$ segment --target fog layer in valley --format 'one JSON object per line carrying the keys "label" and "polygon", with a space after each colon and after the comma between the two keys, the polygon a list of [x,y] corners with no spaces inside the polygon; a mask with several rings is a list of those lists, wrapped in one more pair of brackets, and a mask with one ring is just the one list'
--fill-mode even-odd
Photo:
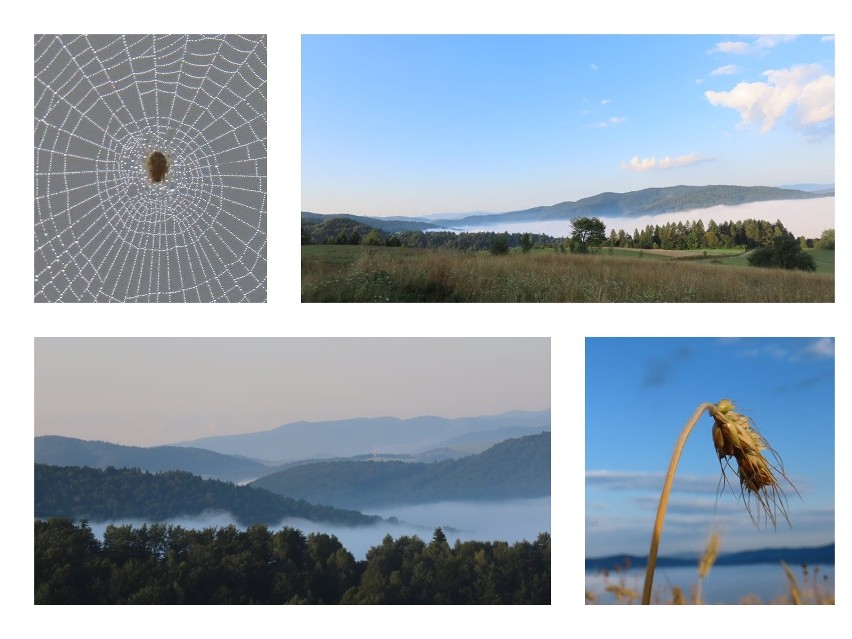
{"label": "fog layer in valley", "polygon": [[[298,528],[306,535],[312,532],[335,535],[358,560],[364,559],[369,548],[380,544],[385,535],[389,534],[396,538],[403,535],[416,535],[428,543],[436,527],[442,527],[449,542],[453,544],[455,540],[502,541],[512,543],[524,540],[533,542],[540,532],[550,532],[550,497],[492,502],[443,502],[365,512],[371,515],[375,514],[385,518],[396,517],[400,523],[385,522],[375,526],[343,527],[299,519],[286,519],[269,528],[274,531],[286,526]],[[200,517],[171,518],[163,523],[194,529],[232,525],[242,528],[228,512],[216,512]],[[108,524],[140,526],[148,522],[140,520],[122,520],[110,522],[89,522],[94,534],[101,539]]]}
{"label": "fog layer in valley", "polygon": [[[835,197],[826,197],[803,200],[785,200],[757,202],[735,206],[718,206],[681,212],[633,217],[600,217],[606,226],[606,232],[623,230],[632,235],[637,228],[640,232],[647,225],[663,225],[667,223],[703,221],[705,229],[711,219],[718,223],[751,219],[771,221],[781,220],[787,230],[797,237],[819,238],[824,230],[835,227]],[[570,220],[518,222],[454,228],[467,232],[478,232],[541,233],[556,237],[567,237],[571,235],[572,228]]]}

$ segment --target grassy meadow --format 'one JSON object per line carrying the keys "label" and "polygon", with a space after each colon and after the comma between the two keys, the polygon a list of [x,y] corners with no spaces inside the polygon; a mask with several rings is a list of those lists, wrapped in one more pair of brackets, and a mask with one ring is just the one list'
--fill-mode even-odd
{"label": "grassy meadow", "polygon": [[818,269],[815,273],[748,267],[745,255],[736,251],[659,251],[605,248],[593,255],[562,254],[551,249],[535,249],[528,253],[514,252],[499,257],[486,252],[463,252],[454,250],[334,245],[302,245],[302,302],[834,302],[834,251],[812,250]]}

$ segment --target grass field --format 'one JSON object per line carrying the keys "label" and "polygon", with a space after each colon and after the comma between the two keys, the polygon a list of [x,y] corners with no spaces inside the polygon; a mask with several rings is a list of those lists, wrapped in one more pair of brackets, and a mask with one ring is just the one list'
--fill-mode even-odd
{"label": "grass field", "polygon": [[534,250],[528,254],[514,253],[505,256],[444,250],[379,247],[322,245],[302,247],[302,302],[834,302],[833,251],[812,251],[821,272],[811,273],[747,267],[746,257],[708,251],[682,259],[652,251],[637,253],[622,249],[605,250],[593,255],[560,254],[552,250]]}

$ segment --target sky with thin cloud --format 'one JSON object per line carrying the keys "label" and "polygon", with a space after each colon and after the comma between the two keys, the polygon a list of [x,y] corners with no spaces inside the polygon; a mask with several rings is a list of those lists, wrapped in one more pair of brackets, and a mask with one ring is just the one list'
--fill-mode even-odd
{"label": "sky with thin cloud", "polygon": [[777,529],[754,526],[738,489],[720,484],[721,470],[711,437],[712,419],[704,414],[688,439],[676,475],[662,537],[660,555],[700,551],[712,531],[722,532],[724,552],[766,547],[817,546],[834,542],[834,408],[834,339],[829,337],[807,338],[588,338],[586,344],[586,557],[625,553],[646,555],[663,481],[676,440],[699,404],[730,398],[739,411],[753,419],[757,428],[779,454],[787,474],[800,494],[783,480],[792,528],[779,516]]}
{"label": "sky with thin cloud", "polygon": [[550,338],[73,338],[66,338],[37,338],[35,342],[35,435],[54,435],[140,446],[162,445],[209,436],[266,431],[291,422],[393,416],[401,419],[429,415],[451,418],[492,415],[513,410],[543,410],[550,407]]}
{"label": "sky with thin cloud", "polygon": [[834,38],[819,34],[798,36],[654,35],[398,35],[303,35],[301,39],[302,210],[325,214],[344,213],[381,216],[480,211],[503,212],[580,199],[607,191],[622,192],[683,184],[779,185],[834,182]]}

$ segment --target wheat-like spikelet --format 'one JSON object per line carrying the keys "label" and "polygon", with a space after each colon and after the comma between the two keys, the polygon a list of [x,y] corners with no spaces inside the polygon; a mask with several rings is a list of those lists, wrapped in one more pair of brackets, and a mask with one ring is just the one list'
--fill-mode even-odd
{"label": "wheat-like spikelet", "polygon": [[[724,398],[710,412],[714,420],[712,436],[723,474],[722,481],[730,485],[726,472],[728,468],[737,476],[746,507],[756,527],[760,527],[761,511],[774,528],[777,524],[777,514],[779,510],[789,525],[786,495],[780,486],[777,477],[781,477],[798,493],[795,487],[785,474],[781,458],[758,431],[752,419],[735,411],[734,403]],[[770,462],[764,455],[764,450],[770,453],[775,463]],[[736,459],[737,469],[731,467],[730,458]],[[754,510],[753,501],[759,507]]]}

